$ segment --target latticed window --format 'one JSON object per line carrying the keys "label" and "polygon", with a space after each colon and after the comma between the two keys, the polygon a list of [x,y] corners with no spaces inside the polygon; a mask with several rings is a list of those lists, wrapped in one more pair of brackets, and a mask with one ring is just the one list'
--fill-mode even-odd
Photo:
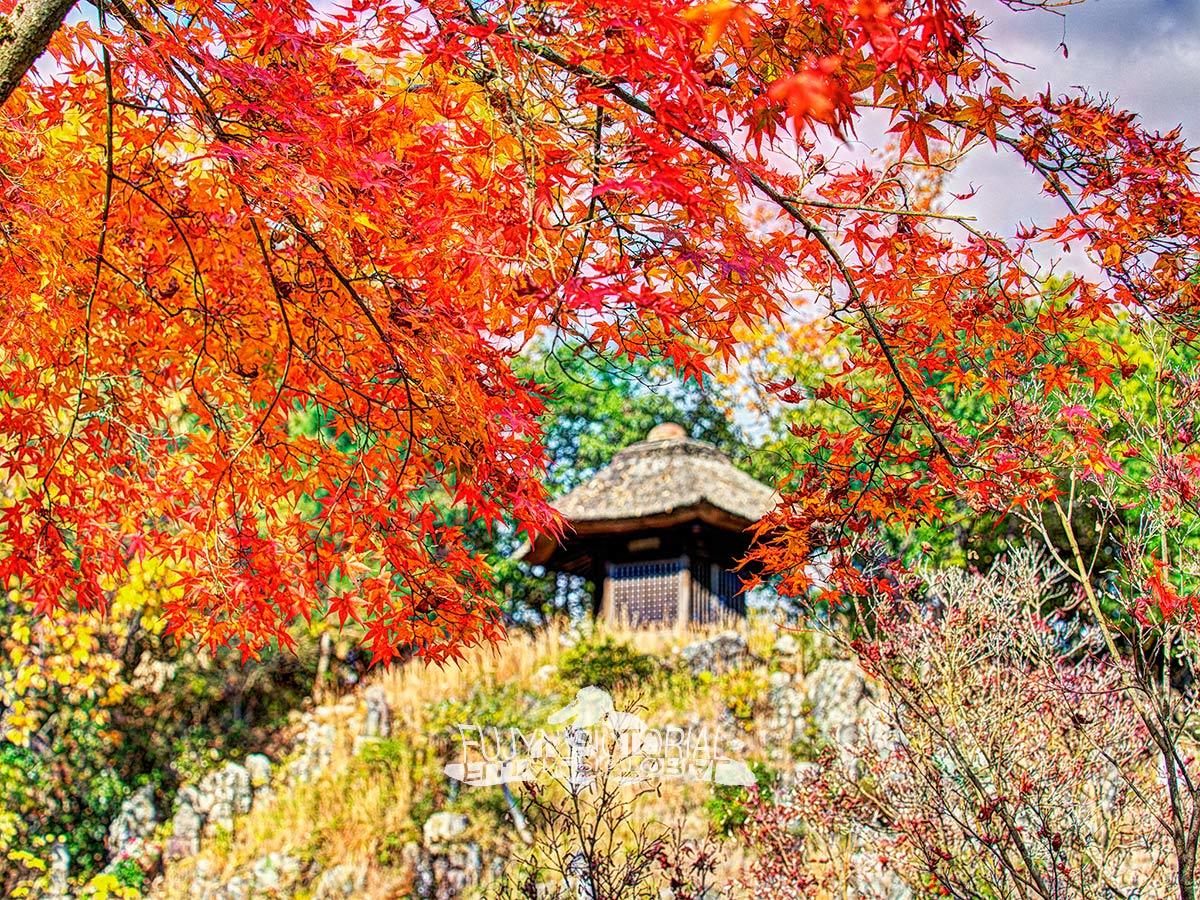
{"label": "latticed window", "polygon": [[674,625],[678,612],[681,578],[685,562],[679,559],[610,564],[608,574],[611,584],[612,613],[616,619],[634,626],[661,625]]}
{"label": "latticed window", "polygon": [[693,563],[691,574],[691,623],[699,625],[720,624],[735,616],[743,616],[745,612],[745,599],[739,592],[742,586],[740,578],[733,572],[719,566],[706,563]]}

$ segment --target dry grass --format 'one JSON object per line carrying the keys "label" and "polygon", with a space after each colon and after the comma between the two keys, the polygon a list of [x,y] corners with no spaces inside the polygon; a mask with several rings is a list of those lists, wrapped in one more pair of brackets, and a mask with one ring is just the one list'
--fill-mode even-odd
{"label": "dry grass", "polygon": [[[336,726],[338,738],[333,761],[314,783],[294,786],[280,785],[274,802],[237,821],[234,831],[208,840],[199,858],[171,865],[159,894],[169,897],[189,897],[198,861],[222,883],[267,853],[282,852],[329,867],[343,862],[370,866],[372,873],[367,896],[403,896],[406,885],[398,879],[403,844],[420,838],[414,827],[414,802],[444,790],[439,759],[432,748],[430,710],[441,701],[460,700],[504,687],[527,693],[568,692],[541,671],[563,654],[565,633],[561,628],[549,628],[532,635],[516,632],[496,648],[473,648],[461,661],[438,668],[416,663],[381,671],[371,681],[383,685],[393,713],[393,739],[360,756],[353,755],[353,739],[362,717],[361,696],[354,694],[322,712]],[[653,724],[678,720],[681,712],[700,721],[715,721],[722,708],[716,690],[685,692],[672,700],[665,684],[637,685],[616,693],[617,705],[640,705],[639,713]],[[668,784],[643,807],[645,818],[662,822],[686,821],[689,832],[704,832],[703,803],[711,790],[705,785]],[[609,628],[605,633],[641,652],[669,660],[682,645],[712,634]],[[511,839],[497,830],[494,817],[479,815],[473,825],[482,846],[492,847]],[[748,635],[753,653],[765,657],[774,634],[765,627],[750,627]],[[461,802],[496,802],[483,791]]]}

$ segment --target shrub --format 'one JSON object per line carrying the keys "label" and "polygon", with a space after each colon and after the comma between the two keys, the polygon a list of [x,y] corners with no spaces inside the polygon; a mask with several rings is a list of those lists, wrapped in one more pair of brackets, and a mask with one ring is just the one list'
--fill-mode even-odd
{"label": "shrub", "polygon": [[593,638],[583,641],[571,648],[563,655],[559,665],[559,674],[563,681],[576,687],[593,686],[610,691],[633,685],[651,678],[660,672],[660,666],[654,657],[639,652],[625,643],[618,642],[609,635],[597,640]]}
{"label": "shrub", "polygon": [[717,677],[716,684],[717,690],[726,708],[735,719],[744,724],[748,723],[752,720],[766,693],[769,684],[762,673],[755,670],[746,669],[727,672]]}
{"label": "shrub", "polygon": [[756,785],[752,788],[728,785],[714,784],[711,795],[704,805],[705,811],[716,833],[725,836],[734,835],[745,826],[755,805],[760,804],[771,804],[779,774],[763,763],[754,760],[749,766],[756,779]]}
{"label": "shrub", "polygon": [[430,706],[428,712],[428,727],[431,732],[447,732],[455,734],[460,723],[485,727],[506,728],[511,726],[524,727],[540,722],[543,712],[540,708],[544,699],[510,684],[505,685],[480,687],[472,691],[470,695],[463,699],[453,698],[442,700]]}
{"label": "shrub", "polygon": [[[752,885],[760,898],[791,897],[796,871],[822,879],[834,878],[839,866],[854,870],[864,859],[885,860],[891,874],[938,895],[1004,897],[1168,896],[1169,848],[1156,816],[1169,802],[1152,757],[1145,749],[1144,726],[1111,658],[1088,656],[1086,645],[1069,638],[1062,620],[1047,621],[1040,612],[1055,582],[1028,553],[1000,563],[988,575],[949,569],[925,573],[925,591],[872,597],[869,611],[881,637],[847,642],[846,648],[881,688],[876,726],[855,742],[829,745],[782,804],[751,811],[752,841],[762,849]],[[802,842],[793,831],[798,823],[807,823]]]}
{"label": "shrub", "polygon": [[140,892],[144,891],[146,884],[146,873],[134,859],[125,859],[116,864],[113,868],[111,873],[120,885]]}

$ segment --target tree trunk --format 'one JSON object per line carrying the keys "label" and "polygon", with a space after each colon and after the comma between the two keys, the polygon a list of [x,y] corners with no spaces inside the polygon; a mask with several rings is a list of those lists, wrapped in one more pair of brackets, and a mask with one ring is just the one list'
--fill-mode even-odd
{"label": "tree trunk", "polygon": [[74,4],[75,0],[20,0],[10,15],[0,15],[0,107],[4,104],[45,49],[50,39]]}
{"label": "tree trunk", "polygon": [[331,634],[326,630],[319,638],[319,652],[312,693],[314,703],[320,705],[326,698],[326,683],[333,653],[333,643]]}

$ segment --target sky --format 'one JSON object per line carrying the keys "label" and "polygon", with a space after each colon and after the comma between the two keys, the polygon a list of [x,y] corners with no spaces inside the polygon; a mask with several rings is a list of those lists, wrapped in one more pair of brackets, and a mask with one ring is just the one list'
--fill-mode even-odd
{"label": "sky", "polygon": [[[1184,140],[1191,146],[1200,146],[1200,0],[1089,0],[1064,8],[1062,17],[1041,11],[1013,13],[995,0],[977,0],[976,7],[991,24],[986,31],[993,50],[1015,63],[1024,63],[1032,68],[1015,68],[1021,93],[1039,93],[1049,84],[1055,94],[1067,93],[1085,85],[1091,94],[1108,94],[1121,107],[1137,112],[1150,129],[1165,131],[1182,124]],[[1008,154],[989,152],[973,154],[957,173],[950,189],[962,194],[969,184],[979,189],[970,210],[985,227],[1010,234],[1016,223],[1059,211],[1049,200],[1040,197],[1040,182]]]}

